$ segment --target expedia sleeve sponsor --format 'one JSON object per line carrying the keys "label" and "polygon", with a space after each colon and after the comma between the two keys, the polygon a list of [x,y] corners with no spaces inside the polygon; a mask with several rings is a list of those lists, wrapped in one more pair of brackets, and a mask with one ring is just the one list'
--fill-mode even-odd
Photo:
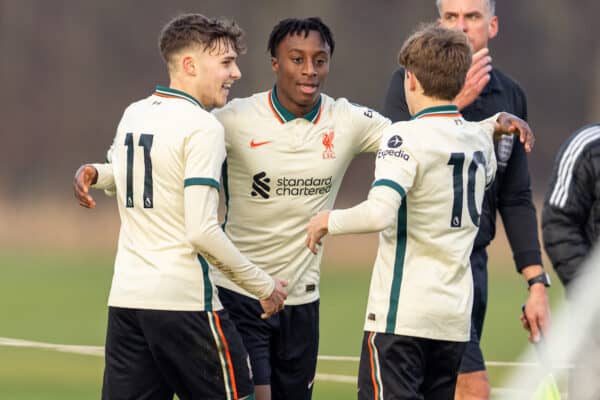
{"label": "expedia sleeve sponsor", "polygon": [[377,154],[377,158],[380,159],[384,159],[387,157],[393,157],[405,160],[405,161],[409,161],[410,159],[410,155],[404,151],[400,149],[388,148],[384,149],[382,149],[378,150]]}
{"label": "expedia sleeve sponsor", "polygon": [[313,177],[305,178],[294,178],[282,177],[277,179],[277,183],[276,196],[302,196],[323,195],[329,193],[332,187],[332,176],[325,178],[317,178]]}

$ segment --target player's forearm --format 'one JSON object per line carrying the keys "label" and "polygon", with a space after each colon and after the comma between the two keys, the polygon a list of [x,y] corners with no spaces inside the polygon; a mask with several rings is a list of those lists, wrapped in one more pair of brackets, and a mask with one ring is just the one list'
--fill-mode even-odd
{"label": "player's forearm", "polygon": [[328,231],[331,235],[341,234],[360,233],[379,232],[394,224],[401,200],[400,194],[391,189],[383,186],[372,188],[369,194],[369,198],[356,206],[348,209],[340,210],[334,210],[329,214]]}
{"label": "player's forearm", "polygon": [[269,297],[273,291],[275,284],[272,278],[264,271],[253,264],[244,256],[239,251],[226,236],[221,228],[218,224],[213,224],[202,234],[197,236],[197,241],[194,245],[207,260],[207,261],[220,270],[233,282],[261,300]]}
{"label": "player's forearm", "polygon": [[529,205],[526,201],[525,204],[499,207],[508,240],[511,246],[516,267],[518,271],[522,271],[525,266],[541,264],[541,254],[537,228],[537,219],[533,205]]}
{"label": "player's forearm", "polygon": [[208,262],[220,270],[235,283],[260,299],[264,299],[270,296],[275,286],[273,279],[264,271],[253,264],[244,256],[238,250],[227,237],[219,225],[217,220],[218,192],[213,188],[206,186],[192,186],[185,189],[185,215],[186,235],[188,240],[196,250],[206,258]]}

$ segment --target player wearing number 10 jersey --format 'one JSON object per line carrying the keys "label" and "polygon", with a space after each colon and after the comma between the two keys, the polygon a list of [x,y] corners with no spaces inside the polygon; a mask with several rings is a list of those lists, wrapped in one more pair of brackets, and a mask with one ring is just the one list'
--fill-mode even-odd
{"label": "player wearing number 10 jersey", "polygon": [[400,54],[400,60],[407,70],[405,89],[413,117],[412,121],[395,123],[385,129],[376,160],[375,178],[368,200],[352,208],[321,213],[310,221],[308,246],[313,250],[324,233],[339,234],[381,231],[378,251],[371,281],[364,327],[365,331],[359,371],[359,399],[452,399],[459,365],[465,345],[469,338],[473,290],[469,258],[477,230],[485,188],[493,182],[496,166],[492,136],[496,117],[479,124],[466,122],[451,101],[461,89],[471,58],[471,51],[464,33],[430,26],[418,32],[407,40]]}

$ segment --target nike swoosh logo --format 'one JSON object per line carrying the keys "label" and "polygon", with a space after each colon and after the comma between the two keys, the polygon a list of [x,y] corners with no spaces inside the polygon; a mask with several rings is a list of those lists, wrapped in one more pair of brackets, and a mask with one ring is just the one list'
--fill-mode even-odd
{"label": "nike swoosh logo", "polygon": [[253,148],[254,148],[271,143],[271,141],[256,142],[252,139],[250,143],[250,147]]}

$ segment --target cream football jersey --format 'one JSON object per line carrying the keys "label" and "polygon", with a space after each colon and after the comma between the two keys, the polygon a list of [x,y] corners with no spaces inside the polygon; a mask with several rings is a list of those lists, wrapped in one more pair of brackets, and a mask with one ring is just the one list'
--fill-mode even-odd
{"label": "cream football jersey", "polygon": [[[321,252],[315,257],[305,245],[306,225],[315,212],[332,207],[344,174],[351,160],[360,152],[376,152],[383,131],[390,123],[388,119],[365,107],[353,104],[342,98],[336,100],[323,94],[315,108],[305,116],[297,119],[280,104],[275,89],[242,99],[235,99],[214,114],[224,126],[227,156],[223,179],[228,209],[224,226],[227,235],[245,256],[272,276],[287,279],[289,283],[287,304],[304,304],[318,299]],[[215,284],[246,295],[248,293],[215,271]]]}
{"label": "cream football jersey", "polygon": [[[98,165],[100,179],[114,183],[121,221],[121,226],[112,285],[109,297],[109,305],[118,307],[167,310],[217,310],[222,308],[211,280],[211,268],[186,239],[184,214],[184,187],[191,185],[208,185],[218,190],[222,164],[225,158],[223,128],[213,115],[205,111],[197,100],[183,92],[159,86],[151,97],[133,103],[126,109],[118,126],[113,144],[108,153],[109,164]],[[107,174],[101,169],[112,168]]]}
{"label": "cream football jersey", "polygon": [[410,121],[395,123],[385,130],[377,156],[374,187],[386,186],[398,192],[402,198],[395,223],[380,233],[379,246],[371,282],[364,330],[450,341],[465,341],[469,339],[473,284],[469,258],[477,231],[485,189],[493,180],[496,168],[492,135],[494,127],[492,119],[479,123],[471,123],[464,120],[454,105],[424,109]]}

